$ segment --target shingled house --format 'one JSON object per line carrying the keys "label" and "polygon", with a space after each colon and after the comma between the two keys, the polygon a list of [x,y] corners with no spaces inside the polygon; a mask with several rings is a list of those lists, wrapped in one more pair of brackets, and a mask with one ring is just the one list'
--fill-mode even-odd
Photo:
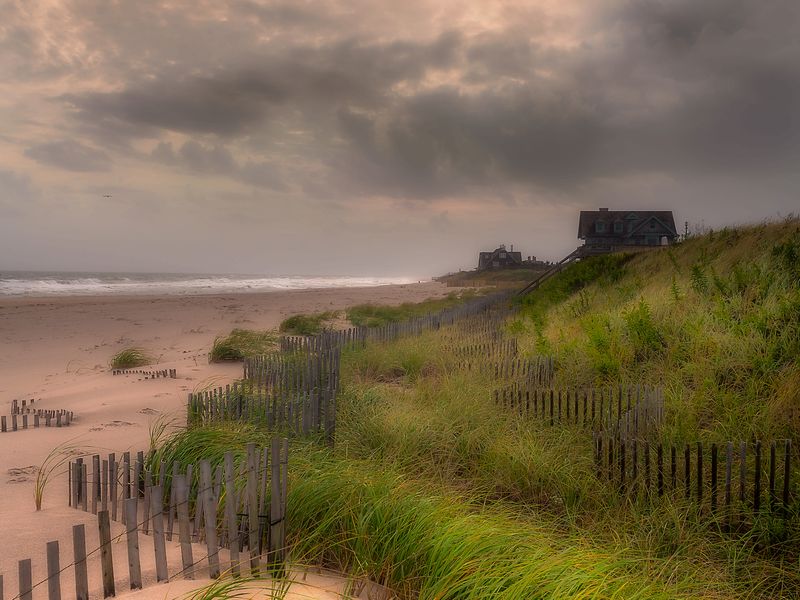
{"label": "shingled house", "polygon": [[585,249],[608,250],[628,246],[655,246],[672,244],[678,237],[672,211],[611,211],[607,208],[601,208],[597,211],[581,211],[579,223],[578,238],[584,240]]}
{"label": "shingled house", "polygon": [[513,252],[513,246],[507,251],[505,245],[502,245],[493,251],[489,252],[480,252],[479,257],[478,270],[489,269],[496,269],[522,266],[523,262],[521,252]]}

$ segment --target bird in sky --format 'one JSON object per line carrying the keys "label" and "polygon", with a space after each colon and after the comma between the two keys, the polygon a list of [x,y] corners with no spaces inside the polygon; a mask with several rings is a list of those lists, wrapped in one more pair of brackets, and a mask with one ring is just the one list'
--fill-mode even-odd
{"label": "bird in sky", "polygon": [[109,194],[104,194],[103,197],[106,198],[110,198],[113,196]]}

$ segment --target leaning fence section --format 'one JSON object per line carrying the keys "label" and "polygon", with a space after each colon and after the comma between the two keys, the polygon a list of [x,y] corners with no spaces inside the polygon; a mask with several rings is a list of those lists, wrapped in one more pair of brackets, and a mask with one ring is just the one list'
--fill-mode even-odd
{"label": "leaning fence section", "polygon": [[[82,524],[73,527],[73,554],[63,557],[57,542],[47,543],[47,578],[34,584],[30,559],[19,560],[19,599],[32,600],[34,588],[46,586],[51,600],[68,597],[72,593],[61,589],[61,574],[67,569],[74,569],[75,600],[88,600],[90,593],[87,557],[99,552],[103,598],[116,595],[120,574],[114,572],[113,553],[122,551],[122,545],[113,543],[125,537],[128,571],[125,580],[132,589],[140,589],[143,585],[139,535],[152,537],[156,582],[166,582],[177,577],[191,579],[206,569],[209,577],[217,579],[224,570],[237,576],[245,572],[283,574],[286,563],[286,517],[288,442],[285,438],[273,438],[268,449],[249,444],[244,455],[226,451],[221,461],[200,460],[198,464],[166,464],[142,453],[79,458],[69,463],[68,505],[97,515],[99,547],[87,549],[86,527]],[[167,546],[171,543],[180,545],[180,566],[168,565]],[[124,532],[112,537],[112,522],[124,524]],[[197,544],[202,544],[203,551],[197,553]],[[2,594],[2,579],[0,575],[0,598]]]}

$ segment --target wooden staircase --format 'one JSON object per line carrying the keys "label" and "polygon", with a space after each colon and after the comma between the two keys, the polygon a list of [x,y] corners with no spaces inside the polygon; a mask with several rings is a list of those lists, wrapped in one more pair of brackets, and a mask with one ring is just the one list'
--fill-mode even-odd
{"label": "wooden staircase", "polygon": [[516,293],[517,296],[523,296],[537,289],[543,283],[561,271],[567,266],[576,260],[584,256],[583,247],[581,246],[569,254],[538,277]]}

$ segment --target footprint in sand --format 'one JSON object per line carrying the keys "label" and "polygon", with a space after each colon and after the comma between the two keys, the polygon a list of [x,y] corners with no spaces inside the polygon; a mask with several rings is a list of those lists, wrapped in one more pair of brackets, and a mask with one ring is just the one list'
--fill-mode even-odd
{"label": "footprint in sand", "polygon": [[147,407],[146,407],[139,410],[138,413],[147,415],[151,415],[160,414],[161,411]]}
{"label": "footprint in sand", "polygon": [[9,483],[22,483],[32,481],[38,471],[38,467],[33,465],[25,467],[17,467],[9,469],[7,472],[10,477],[7,481]]}

